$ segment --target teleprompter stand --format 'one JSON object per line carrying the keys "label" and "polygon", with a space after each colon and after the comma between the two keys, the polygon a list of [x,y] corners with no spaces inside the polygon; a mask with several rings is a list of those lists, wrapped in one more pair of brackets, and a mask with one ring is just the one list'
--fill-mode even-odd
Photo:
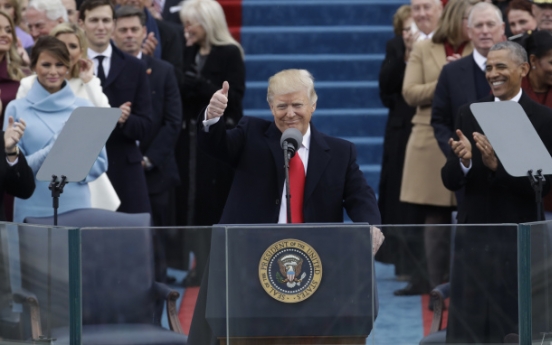
{"label": "teleprompter stand", "polygon": [[109,137],[121,114],[121,110],[117,108],[80,107],[74,110],[61,131],[36,176],[37,180],[50,181],[49,188],[52,192],[54,215],[54,225],[57,225],[57,214],[59,206],[59,199],[66,184],[70,182],[79,182],[85,179]]}
{"label": "teleprompter stand", "polygon": [[51,191],[52,196],[53,200],[54,218],[54,224],[56,227],[58,222],[57,219],[59,204],[59,198],[61,193],[63,193],[63,189],[67,182],[67,180],[66,176],[62,175],[60,180],[58,182],[58,178],[56,175],[52,175],[52,179],[50,183],[49,188]]}

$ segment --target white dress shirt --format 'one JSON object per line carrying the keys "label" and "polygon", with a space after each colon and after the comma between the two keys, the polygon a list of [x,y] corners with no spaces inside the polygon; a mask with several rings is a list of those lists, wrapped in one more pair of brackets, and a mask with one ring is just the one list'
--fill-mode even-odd
{"label": "white dress shirt", "polygon": [[[461,158],[460,160],[460,165],[462,170],[465,176],[469,172],[472,167],[472,162],[470,158],[469,167],[465,167],[462,163]],[[520,102],[519,101],[522,95],[522,91],[521,87],[518,93],[518,94],[511,99],[506,101]],[[495,97],[494,100],[494,102],[500,102],[501,100],[499,98]],[[472,153],[474,148],[472,146]]]}
{"label": "white dress shirt", "polygon": [[474,49],[473,53],[473,57],[476,64],[484,73],[486,70],[486,64],[487,58],[482,55],[475,49]]}
{"label": "white dress shirt", "polygon": [[113,52],[111,45],[112,44],[109,44],[106,50],[100,53],[96,52],[89,48],[87,49],[88,58],[92,60],[94,64],[94,73],[97,77],[98,71],[98,59],[96,59],[97,56],[102,55],[106,57],[103,59],[102,64],[104,71],[106,79],[107,78],[109,74],[111,61],[111,57]]}

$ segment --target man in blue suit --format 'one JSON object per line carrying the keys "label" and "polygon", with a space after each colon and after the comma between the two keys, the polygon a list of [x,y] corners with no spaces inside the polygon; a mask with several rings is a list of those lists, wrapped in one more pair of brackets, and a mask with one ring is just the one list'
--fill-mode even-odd
{"label": "man in blue suit", "polygon": [[494,44],[502,41],[505,28],[500,10],[492,4],[486,3],[478,3],[472,9],[468,18],[468,34],[474,47],[473,54],[446,65],[443,67],[436,86],[432,107],[432,116],[431,123],[440,148],[447,157],[451,151],[448,141],[453,136],[453,128],[458,110],[462,105],[472,103],[490,94],[490,87],[485,77],[485,65],[488,52]]}
{"label": "man in blue suit", "polygon": [[[318,131],[311,121],[317,101],[312,75],[307,70],[284,70],[270,78],[267,99],[274,117],[273,121],[244,116],[235,128],[226,130],[224,121],[220,121],[228,104],[228,92],[230,85],[224,81],[222,88],[214,94],[208,106],[198,120],[198,145],[202,149],[232,166],[235,171],[234,180],[221,219],[220,224],[286,223],[286,213],[284,159],[279,139],[287,128],[297,128],[304,136],[295,156],[299,156],[305,175],[302,207],[298,208],[304,223],[343,222],[343,207],[354,222],[367,222],[371,224],[379,224],[381,220],[374,192],[368,185],[356,161],[356,150],[353,144],[344,140],[328,136]],[[204,275],[190,331],[189,344],[216,344],[205,317],[208,283],[208,273]],[[381,244],[381,232],[374,230],[374,243]],[[292,211],[293,220],[297,215]]]}
{"label": "man in blue suit", "polygon": [[151,95],[145,64],[139,60],[123,52],[109,42],[114,29],[115,9],[109,0],[87,0],[81,6],[79,16],[79,23],[85,32],[89,45],[88,56],[94,63],[94,69],[102,84],[103,91],[107,96],[112,107],[121,107],[122,115],[106,144],[109,167],[107,173],[121,201],[118,211],[130,213],[150,212],[150,207],[144,170],[142,166],[142,155],[136,143],[147,139],[152,126],[151,116],[152,112]]}

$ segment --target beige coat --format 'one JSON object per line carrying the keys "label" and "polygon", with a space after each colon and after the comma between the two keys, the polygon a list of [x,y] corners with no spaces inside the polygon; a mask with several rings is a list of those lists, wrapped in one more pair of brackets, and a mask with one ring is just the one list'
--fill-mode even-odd
{"label": "beige coat", "polygon": [[[445,188],[441,179],[441,168],[446,164],[446,159],[439,147],[434,135],[433,129],[431,125],[431,107],[435,89],[441,69],[446,63],[445,45],[433,43],[430,39],[416,43],[411,53],[406,69],[402,92],[405,100],[409,105],[418,107],[416,113],[412,120],[413,128],[407,144],[401,188],[400,201],[418,204],[440,206],[456,206],[455,194]],[[463,56],[472,54],[473,48],[470,42],[463,50]]]}

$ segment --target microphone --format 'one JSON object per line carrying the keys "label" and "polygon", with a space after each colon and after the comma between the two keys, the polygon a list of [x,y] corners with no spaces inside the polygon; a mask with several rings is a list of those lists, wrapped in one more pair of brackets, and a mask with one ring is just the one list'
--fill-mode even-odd
{"label": "microphone", "polygon": [[282,149],[287,150],[292,158],[300,147],[303,138],[302,134],[298,129],[294,128],[287,128],[283,133],[281,137],[280,142]]}

